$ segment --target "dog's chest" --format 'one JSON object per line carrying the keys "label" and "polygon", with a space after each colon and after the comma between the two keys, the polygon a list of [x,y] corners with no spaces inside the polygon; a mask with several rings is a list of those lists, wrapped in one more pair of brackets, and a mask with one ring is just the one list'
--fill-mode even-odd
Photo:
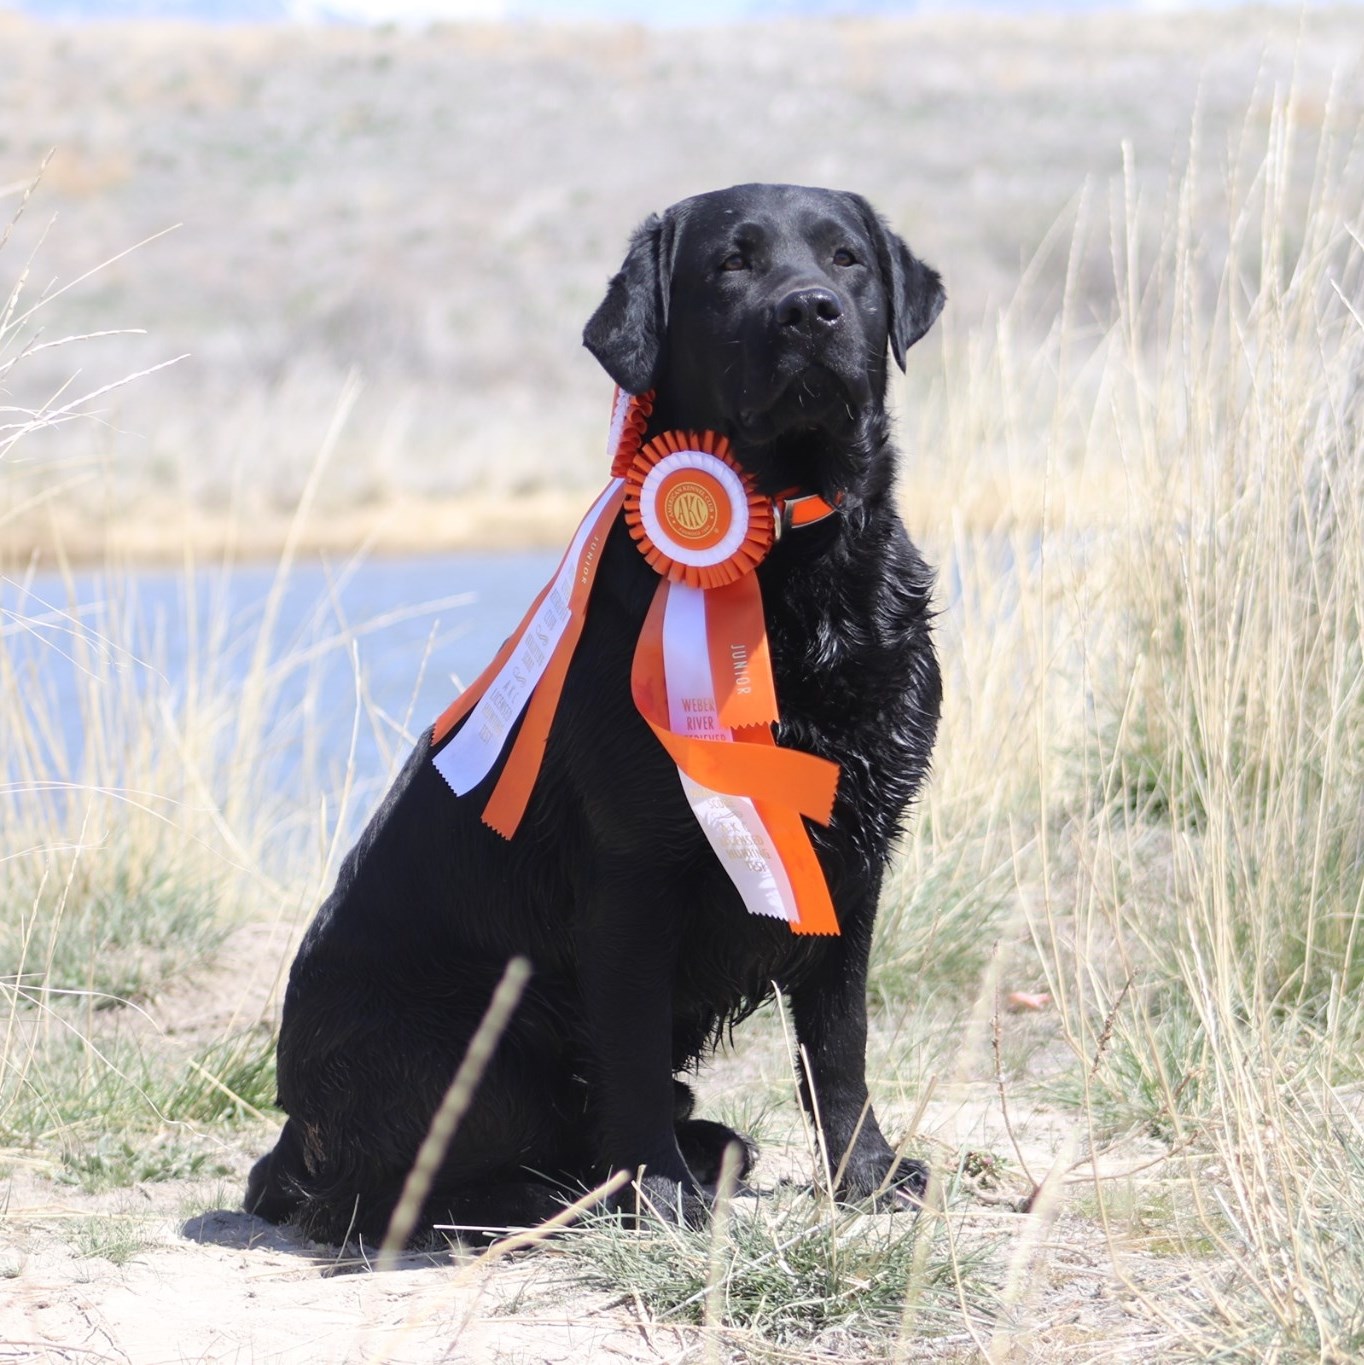
{"label": "dog's chest", "polygon": [[769,611],[770,637],[782,716],[778,742],[828,758],[840,766],[838,796],[830,828],[815,831],[817,845],[828,851],[855,852],[862,859],[882,860],[905,807],[924,773],[935,734],[939,703],[939,679],[927,622],[927,594],[908,567],[899,580],[816,584],[804,594],[778,598]]}
{"label": "dog's chest", "polygon": [[[924,774],[937,716],[937,678],[927,626],[928,573],[901,534],[899,542],[882,535],[869,564],[841,563],[763,565],[760,576],[780,711],[779,745],[829,759],[840,767],[837,798],[829,827],[808,825],[840,917],[876,881],[907,802]],[[600,850],[614,863],[644,868],[652,884],[694,907],[690,914],[676,907],[694,926],[700,956],[739,959],[741,972],[755,965],[773,973],[793,951],[786,924],[753,923],[697,826],[666,752],[640,720],[629,690],[631,663],[643,616],[657,584],[629,542],[613,535],[601,571],[608,590],[598,613],[590,614],[547,759],[546,805],[527,826],[545,835],[544,851],[552,860],[566,845],[553,831],[578,830],[568,845]],[[746,927],[730,930],[735,916]]]}

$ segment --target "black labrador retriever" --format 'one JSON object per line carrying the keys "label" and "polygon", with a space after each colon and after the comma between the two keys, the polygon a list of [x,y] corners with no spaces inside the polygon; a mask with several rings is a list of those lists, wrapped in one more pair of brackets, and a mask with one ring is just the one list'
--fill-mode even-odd
{"label": "black labrador retriever", "polygon": [[649,430],[708,429],[724,434],[765,495],[797,487],[821,495],[837,512],[780,538],[758,571],[782,716],[778,742],[838,762],[842,770],[831,824],[808,827],[842,928],[839,937],[795,936],[785,923],[749,914],[703,837],[668,756],[641,719],[630,693],[631,656],[658,581],[618,521],[605,543],[592,600],[525,820],[509,842],[479,820],[491,782],[458,800],[431,763],[428,731],[343,866],[291,966],[278,1049],[279,1102],[289,1117],[276,1147],[252,1169],[245,1207],[271,1220],[294,1219],[319,1240],[381,1239],[420,1144],[511,954],[529,958],[534,974],[436,1176],[422,1219],[493,1227],[534,1223],[613,1171],[639,1172],[650,1203],[690,1222],[703,1216],[722,1151],[741,1136],[690,1116],[691,1091],[676,1078],[778,987],[785,993],[808,1064],[802,1099],[818,1112],[845,1198],[914,1205],[927,1175],[919,1162],[896,1162],[868,1101],[864,1066],[868,953],[883,871],[904,815],[928,768],[939,713],[940,678],[930,637],[930,572],[907,536],[892,499],[896,459],[884,406],[888,348],[899,366],[944,306],[941,282],[856,194],[782,185],[747,185],[692,197],[643,223],[584,334],[585,345],[626,393],[657,390]]}

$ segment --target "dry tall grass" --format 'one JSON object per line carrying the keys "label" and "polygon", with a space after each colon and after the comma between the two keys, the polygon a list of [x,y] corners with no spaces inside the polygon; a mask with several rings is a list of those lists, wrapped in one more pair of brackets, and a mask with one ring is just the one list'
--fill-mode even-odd
{"label": "dry tall grass", "polygon": [[[1139,1179],[1160,1208],[1154,1235],[1175,1258],[1160,1290],[1133,1282],[1143,1312],[1166,1327],[1165,1358],[1349,1359],[1364,1348],[1364,1090],[1361,1081],[1364,853],[1364,171],[1357,136],[1303,135],[1292,95],[1251,120],[1227,161],[1194,142],[1156,238],[1138,232],[1131,171],[1112,215],[1112,318],[1098,331],[1078,326],[1063,295],[1049,344],[1025,352],[1014,344],[1013,315],[1031,305],[1026,288],[995,329],[950,348],[945,411],[926,415],[919,437],[945,419],[950,467],[969,470],[993,447],[1011,479],[1028,469],[1050,513],[1044,533],[959,539],[946,578],[962,585],[942,640],[953,676],[935,778],[902,885],[933,884],[944,864],[961,896],[961,870],[973,865],[988,888],[1010,867],[1012,893],[986,897],[1005,936],[1022,926],[1014,963],[1036,955],[1057,1005],[1070,1072],[1035,1075],[1074,1105],[1081,1157],[1133,1131],[1158,1134],[1170,1156]],[[1093,1195],[1121,1271],[1132,1186],[1094,1181]],[[1121,489],[1126,510],[1101,520],[1073,514],[1096,482]],[[1313,187],[1305,212],[1293,212],[1287,188],[1305,156]],[[917,895],[890,937],[902,945],[926,911]],[[1196,210],[1210,182],[1222,191],[1222,214],[1210,221]],[[936,924],[922,966],[929,974],[942,937]],[[980,917],[969,913],[956,927],[966,944]]]}
{"label": "dry tall grass", "polygon": [[[262,1008],[288,962],[261,958],[238,965],[234,998],[194,1018],[194,992],[244,916],[272,924],[282,940],[322,892],[354,821],[352,772],[335,781],[322,767],[315,716],[328,659],[353,657],[358,630],[332,599],[317,603],[318,628],[304,636],[280,623],[281,600],[294,562],[295,534],[287,536],[265,604],[244,623],[229,610],[226,581],[238,567],[231,554],[205,564],[187,543],[171,608],[147,609],[136,569],[114,554],[97,571],[77,576],[62,554],[48,562],[14,551],[9,533],[91,470],[69,465],[70,430],[105,424],[110,396],[172,363],[159,361],[93,387],[77,386],[83,349],[112,335],[61,331],[63,295],[111,266],[97,261],[61,290],[41,287],[40,260],[12,266],[0,325],[0,484],[41,489],[32,500],[14,499],[0,518],[0,1143],[50,1171],[98,1185],[111,1174],[184,1172],[183,1145],[196,1146],[198,1121],[255,1117],[273,1102],[273,1041]],[[353,393],[344,396],[296,510],[296,526],[306,518]],[[371,724],[390,758],[403,724],[367,705],[357,678],[354,725]],[[57,351],[70,356],[71,378],[53,394],[32,366]],[[8,267],[13,228],[43,189],[40,173],[0,235],[0,263]],[[178,993],[187,1014],[170,1038],[159,1002]],[[296,775],[292,786],[277,779],[285,766]]]}
{"label": "dry tall grass", "polygon": [[[600,375],[579,337],[635,222],[688,194],[750,179],[844,186],[866,193],[924,258],[944,269],[954,318],[975,328],[1013,294],[1021,261],[1091,176],[1099,186],[1121,171],[1120,138],[1135,149],[1141,230],[1158,229],[1164,192],[1196,102],[1214,140],[1237,124],[1251,90],[1301,80],[1304,127],[1326,126],[1328,81],[1341,71],[1337,125],[1364,109],[1364,30],[1355,7],[1312,5],[1201,13],[951,14],[665,29],[620,26],[444,25],[420,33],[399,28],[51,25],[0,12],[0,108],[23,111],[0,130],[0,184],[17,179],[55,146],[44,202],[63,224],[42,247],[43,272],[65,279],[174,223],[182,228],[65,299],[72,330],[145,326],[168,352],[192,354],[104,426],[70,433],[70,445],[104,477],[65,494],[11,535],[96,556],[109,538],[173,562],[188,507],[204,540],[252,539],[265,554],[277,549],[309,469],[319,421],[357,370],[366,388],[347,425],[308,540],[336,546],[331,521],[393,508],[386,544],[449,544],[481,530],[451,507],[478,497],[487,516],[537,490],[573,494],[542,543],[560,544],[599,478]],[[1084,240],[1072,264],[1070,327],[1088,329],[1110,290],[1106,240]],[[86,373],[120,377],[126,370],[118,340],[85,348]],[[917,405],[937,340],[929,336],[904,387]],[[960,510],[978,526],[991,510],[987,483]],[[1216,184],[1203,183],[1198,211],[1215,212]],[[55,386],[67,372],[32,358]],[[226,502],[243,510],[233,525],[219,514]],[[1017,344],[1034,340],[1016,318]]]}

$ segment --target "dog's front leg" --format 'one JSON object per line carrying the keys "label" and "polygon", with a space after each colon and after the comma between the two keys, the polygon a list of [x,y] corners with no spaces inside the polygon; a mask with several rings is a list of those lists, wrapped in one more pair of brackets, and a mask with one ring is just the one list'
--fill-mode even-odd
{"label": "dog's front leg", "polygon": [[603,880],[589,920],[579,936],[579,976],[591,1058],[591,1104],[601,1164],[609,1172],[625,1171],[635,1178],[643,1167],[638,1196],[630,1186],[616,1199],[617,1207],[634,1212],[637,1199],[646,1214],[651,1206],[661,1217],[696,1224],[707,1214],[702,1193],[678,1147],[675,1124],[676,1096],[672,1069],[673,987],[678,916],[671,913],[657,886],[641,886],[637,877]]}
{"label": "dog's front leg", "polygon": [[883,1135],[870,1102],[864,1071],[867,1035],[866,986],[870,940],[878,887],[872,888],[864,912],[848,915],[843,935],[829,942],[818,970],[790,991],[793,1018],[805,1058],[801,1073],[801,1098],[807,1110],[821,1125],[832,1174],[837,1178],[837,1196],[854,1201],[877,1195],[879,1205],[889,1208],[918,1206],[926,1183],[927,1167],[915,1160],[898,1161]]}

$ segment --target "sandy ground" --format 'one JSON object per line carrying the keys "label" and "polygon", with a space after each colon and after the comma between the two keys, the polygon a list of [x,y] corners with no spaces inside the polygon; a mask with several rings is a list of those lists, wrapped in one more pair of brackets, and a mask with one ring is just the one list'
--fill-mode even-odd
{"label": "sandy ground", "polygon": [[[347,1361],[681,1361],[705,1359],[708,1345],[703,1330],[651,1322],[624,1284],[618,1294],[584,1288],[571,1255],[549,1246],[493,1263],[408,1255],[396,1270],[384,1273],[231,1208],[210,1208],[184,1218],[178,1211],[219,1190],[161,1184],[97,1198],[55,1193],[44,1182],[21,1177],[12,1180],[7,1227],[18,1242],[3,1253],[6,1278],[0,1294],[0,1360],[68,1360],[264,1362]],[[1145,1282],[1154,1290],[1163,1271],[1158,1259],[1134,1251],[1115,1274],[1097,1228],[1083,1219],[1064,1214],[1050,1230],[1014,1326],[997,1333],[999,1349],[1008,1338],[1022,1360],[1113,1358],[1150,1359],[1159,1335],[1132,1295]],[[80,1254],[66,1235],[72,1224],[93,1214],[135,1221],[147,1244],[123,1264]],[[964,1330],[912,1343],[908,1359],[976,1359],[978,1343]],[[1033,1220],[983,1205],[980,1216],[1006,1238],[1024,1238]],[[754,1358],[739,1332],[720,1344],[722,1360]],[[834,1334],[818,1355],[859,1360]]]}
{"label": "sandy ground", "polygon": [[[612,1293],[589,1286],[567,1240],[494,1260],[408,1254],[394,1270],[380,1272],[353,1248],[347,1256],[246,1215],[237,1205],[248,1164],[274,1135],[266,1127],[225,1136],[219,1156],[228,1173],[193,1181],[155,1183],[94,1195],[56,1185],[38,1160],[9,1170],[0,1224],[0,1361],[244,1362],[437,1361],[517,1362],[867,1359],[866,1346],[832,1333],[794,1355],[734,1332],[709,1340],[703,1329],[652,1322],[629,1284]],[[966,1328],[910,1341],[901,1359],[979,1360],[982,1347],[1015,1360],[1149,1360],[1160,1356],[1160,1332],[1150,1308],[1166,1283],[1189,1268],[1141,1244],[1130,1225],[1105,1228],[1091,1215],[1093,1184],[1083,1169],[1065,1178],[1059,1202],[1029,1217],[1013,1207],[1029,1181],[1073,1160],[1084,1139],[1068,1116],[1036,1107],[1011,1113],[1009,1136],[993,1082],[978,1080],[937,1087],[919,1122],[919,1136],[944,1159],[965,1149],[999,1154],[1001,1176],[952,1206],[960,1245],[987,1247],[999,1267],[993,1291],[998,1323],[992,1345]],[[779,1091],[784,1064],[780,1035],[762,1026],[704,1073],[701,1104],[737,1092]],[[782,1178],[809,1176],[798,1127],[785,1142],[768,1140],[753,1182],[760,1196]],[[1148,1166],[1160,1149],[1138,1139],[1105,1155],[1099,1164],[1108,1185],[1121,1186],[1124,1172]],[[886,1075],[871,1078],[889,1132],[909,1124],[912,1099]],[[92,1233],[128,1230],[132,1253],[112,1260],[92,1250]],[[242,1015],[238,996],[204,1012],[207,1026]],[[236,945],[258,949],[278,934],[255,926]],[[796,1123],[794,1100],[777,1101],[776,1124]],[[1007,1020],[1011,1029],[1045,1033],[1046,1019]],[[263,974],[249,988],[255,1005],[271,989]],[[885,1067],[885,1038],[873,1042],[873,1067]]]}
{"label": "sandy ground", "polygon": [[[0,1314],[3,1359],[30,1360],[91,1358],[134,1361],[513,1360],[667,1359],[684,1344],[678,1331],[645,1328],[616,1306],[621,1296],[575,1292],[552,1253],[537,1253],[487,1273],[476,1264],[462,1267],[408,1256],[397,1271],[380,1275],[352,1265],[337,1266],[334,1251],[307,1245],[238,1211],[212,1210],[182,1223],[153,1214],[155,1244],[123,1266],[74,1258],[56,1231],[39,1235],[25,1255]],[[51,1227],[67,1210],[50,1207],[35,1216]]]}
{"label": "sandy ground", "polygon": [[152,1244],[123,1265],[75,1257],[61,1238],[61,1221],[73,1208],[51,1205],[33,1211],[34,1234],[0,1308],[0,1360],[55,1360],[312,1362],[317,1361],[491,1361],[650,1360],[676,1358],[684,1343],[678,1331],[645,1327],[618,1303],[622,1296],[584,1292],[565,1277],[561,1257],[543,1251],[484,1270],[477,1261],[453,1266],[447,1258],[405,1257],[396,1271],[373,1274],[363,1263],[338,1262],[335,1250],[314,1246],[237,1210],[216,1209],[182,1220],[166,1214],[164,1191],[147,1198],[146,1230]]}

